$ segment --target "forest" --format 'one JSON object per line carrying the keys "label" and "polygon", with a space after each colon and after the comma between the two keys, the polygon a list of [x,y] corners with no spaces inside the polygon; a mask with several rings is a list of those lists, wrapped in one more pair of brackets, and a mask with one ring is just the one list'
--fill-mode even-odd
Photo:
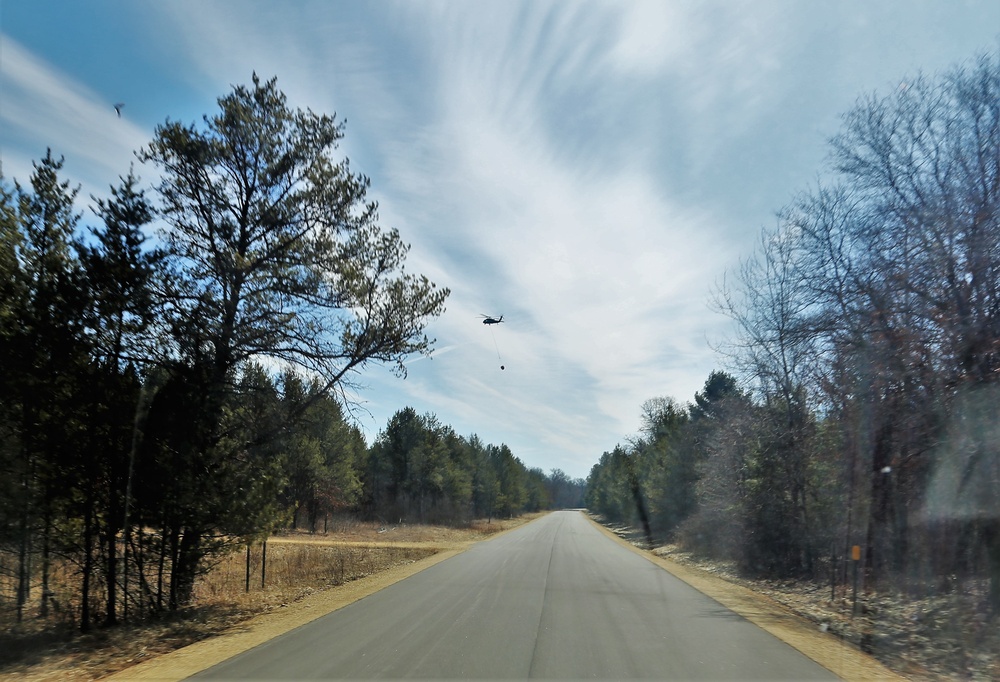
{"label": "forest", "polygon": [[[79,190],[62,176],[63,160],[50,152],[36,162],[29,183],[0,182],[0,456],[0,615],[5,624],[36,618],[72,619],[82,631],[177,610],[190,602],[195,581],[221,556],[285,528],[319,530],[336,513],[384,521],[457,524],[581,502],[582,482],[527,467],[504,445],[489,445],[407,408],[398,411],[370,446],[349,415],[348,390],[365,367],[378,362],[405,376],[405,358],[430,351],[426,322],[442,313],[449,291],[403,269],[408,249],[397,231],[379,226],[377,205],[365,197],[370,183],[335,153],[345,130],[333,117],[291,108],[275,82],[254,77],[252,85],[235,87],[201,126],[164,122],[137,156],[159,179],[148,191],[132,168],[106,197],[92,197],[93,216],[78,213]],[[69,567],[72,585],[54,584],[55,567]]]}
{"label": "forest", "polygon": [[887,94],[864,95],[842,118],[842,129],[829,143],[829,167],[819,181],[777,212],[776,225],[762,229],[756,252],[716,288],[712,304],[734,322],[735,333],[718,346],[730,371],[712,373],[689,405],[670,398],[652,398],[641,407],[642,433],[602,456],[587,478],[586,506],[611,520],[644,528],[648,539],[667,539],[701,555],[735,562],[745,574],[760,577],[809,577],[844,585],[850,578],[856,547],[863,588],[924,594],[986,583],[983,603],[1000,613],[1000,55],[992,53],[938,77],[920,77]]}
{"label": "forest", "polygon": [[[345,129],[335,118],[290,107],[273,79],[234,87],[202,125],[162,124],[137,157],[158,179],[149,190],[131,168],[106,197],[92,197],[93,216],[78,213],[80,197],[52,152],[37,161],[27,185],[0,180],[0,541],[0,612],[14,622],[68,612],[81,630],[183,608],[196,579],[221,555],[285,529],[319,530],[336,513],[393,523],[460,523],[550,508],[579,506],[706,556],[734,562],[749,576],[822,578],[844,586],[859,565],[864,588],[922,592],[985,583],[985,603],[1000,612],[1000,54],[991,54],[937,77],[924,76],[858,100],[829,144],[829,166],[761,231],[755,252],[715,288],[711,304],[733,322],[734,334],[717,345],[727,369],[711,373],[690,403],[657,396],[638,406],[643,428],[596,462],[585,482],[527,466],[506,446],[484,443],[408,406],[398,410],[370,445],[350,418],[349,391],[366,366],[384,363],[405,377],[405,359],[432,350],[426,324],[443,313],[449,291],[404,268],[408,248],[397,231],[379,225],[378,205],[366,197],[370,182],[335,153]],[[72,566],[73,589],[57,592],[49,579],[56,564]]]}

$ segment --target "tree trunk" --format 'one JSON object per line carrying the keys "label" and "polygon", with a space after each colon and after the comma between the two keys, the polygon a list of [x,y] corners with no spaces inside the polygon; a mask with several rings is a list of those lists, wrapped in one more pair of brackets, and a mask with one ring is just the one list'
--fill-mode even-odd
{"label": "tree trunk", "polygon": [[199,562],[201,558],[201,533],[188,527],[180,536],[179,543],[175,542],[176,550],[172,567],[169,610],[174,611],[190,603],[193,596],[193,588]]}
{"label": "tree trunk", "polygon": [[93,556],[93,495],[88,493],[84,514],[84,551],[82,571],[80,631],[86,633],[90,631],[91,625],[90,586],[94,563]]}
{"label": "tree trunk", "polygon": [[112,509],[104,528],[105,542],[105,553],[106,593],[107,594],[106,605],[105,625],[112,626],[117,624],[117,568],[118,564],[117,553],[117,535],[115,525],[110,519],[118,518]]}
{"label": "tree trunk", "polygon": [[310,533],[315,533],[319,514],[318,502],[313,495],[307,504],[307,508],[309,524],[309,529]]}
{"label": "tree trunk", "polygon": [[643,529],[647,542],[648,548],[652,548],[654,544],[649,518],[643,498],[639,482],[637,476],[630,476],[631,480],[630,486],[636,507]]}
{"label": "tree trunk", "polygon": [[877,432],[873,450],[872,464],[870,474],[871,480],[868,531],[866,538],[866,587],[873,587],[881,580],[891,551],[888,540],[889,511],[888,476],[884,469],[890,465],[892,437],[892,426],[884,422]]}
{"label": "tree trunk", "polygon": [[991,519],[984,522],[982,534],[986,552],[989,580],[988,604],[993,614],[1000,614],[1000,519]]}
{"label": "tree trunk", "polygon": [[[29,514],[27,493],[25,496],[19,526],[18,575],[18,582],[16,602],[16,620],[19,624],[23,619],[24,608],[30,596],[30,541],[28,533],[29,529]],[[25,483],[23,487],[27,489],[27,474],[24,475]]]}
{"label": "tree trunk", "polygon": [[[156,607],[158,612],[163,611],[163,597],[164,595],[163,584],[165,569],[165,563],[167,554],[168,536],[169,534],[171,549],[176,543],[176,538],[173,532],[164,527],[161,533],[161,539],[158,559],[157,576],[157,588]],[[171,553],[172,561],[176,558],[172,548]]]}
{"label": "tree trunk", "polygon": [[[143,620],[146,615],[146,605],[151,609],[162,610],[162,608],[157,606],[156,598],[147,578],[143,545],[144,534],[140,531],[137,536],[137,545],[130,544],[131,553],[134,558],[136,580],[135,595],[132,599],[139,609],[138,620]],[[126,608],[128,599],[122,599]],[[125,618],[127,621],[127,608],[124,609]]]}
{"label": "tree trunk", "polygon": [[42,561],[42,587],[41,600],[39,614],[40,618],[47,618],[49,609],[49,602],[51,597],[50,590],[50,571],[51,567],[50,556],[51,530],[51,514],[46,503],[46,510],[44,516],[43,530]]}

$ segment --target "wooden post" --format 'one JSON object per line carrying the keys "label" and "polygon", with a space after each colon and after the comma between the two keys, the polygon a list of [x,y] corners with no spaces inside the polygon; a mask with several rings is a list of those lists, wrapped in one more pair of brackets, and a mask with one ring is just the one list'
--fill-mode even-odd
{"label": "wooden post", "polygon": [[250,588],[251,543],[248,540],[246,547],[245,574],[245,592],[248,593]]}
{"label": "wooden post", "polygon": [[853,579],[852,610],[852,617],[856,614],[857,608],[857,598],[860,560],[861,556],[861,549],[859,545],[854,545],[852,548],[852,559],[854,566]]}
{"label": "wooden post", "polygon": [[831,584],[831,603],[835,602],[836,575],[837,571],[836,550],[836,540],[831,540],[831,564],[830,568]]}
{"label": "wooden post", "polygon": [[265,536],[262,547],[262,554],[261,577],[261,589],[263,589],[265,585],[266,565],[266,554],[267,540]]}

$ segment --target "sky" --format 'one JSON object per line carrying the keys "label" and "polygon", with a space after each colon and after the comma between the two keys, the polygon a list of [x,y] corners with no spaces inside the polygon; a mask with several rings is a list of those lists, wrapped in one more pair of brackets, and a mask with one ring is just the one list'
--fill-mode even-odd
{"label": "sky", "polygon": [[[47,148],[65,158],[64,177],[80,187],[81,211],[108,192],[131,165],[149,186],[154,175],[134,157],[164,121],[199,122],[233,86],[275,76],[291,106],[335,115],[347,125],[340,149],[355,171],[368,175],[383,227],[395,227],[411,247],[406,267],[451,290],[446,312],[427,327],[436,349],[431,358],[411,357],[405,380],[376,365],[364,369],[353,418],[371,442],[397,410],[409,406],[485,443],[505,444],[528,466],[584,478],[602,454],[639,433],[643,402],[656,396],[691,402],[711,371],[728,367],[720,348],[732,333],[731,323],[710,305],[712,293],[752,253],[762,228],[773,226],[776,212],[827,174],[828,142],[860,95],[891,92],[919,73],[933,76],[1000,46],[1000,4],[996,0],[680,1],[561,0],[556,2],[251,0],[0,0],[0,156],[4,177],[25,183]],[[504,316],[501,325],[484,326],[479,315]]]}

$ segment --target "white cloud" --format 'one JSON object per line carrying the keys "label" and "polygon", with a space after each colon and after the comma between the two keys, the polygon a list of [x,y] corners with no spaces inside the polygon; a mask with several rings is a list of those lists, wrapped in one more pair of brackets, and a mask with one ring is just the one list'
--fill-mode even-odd
{"label": "white cloud", "polygon": [[34,55],[9,36],[1,34],[3,57],[0,73],[0,123],[3,129],[3,174],[26,184],[32,171],[31,162],[44,156],[46,147],[51,147],[54,157],[66,156],[65,175],[84,185],[81,197],[85,202],[89,193],[106,194],[108,185],[117,183],[118,176],[126,173],[134,159],[133,152],[149,140],[149,133],[129,121],[127,107],[118,118],[113,107],[115,103],[107,101],[88,88],[67,77],[55,67]]}
{"label": "white cloud", "polygon": [[[413,362],[406,383],[366,372],[370,432],[406,403],[493,442],[506,441],[529,465],[558,466],[582,476],[600,454],[637,428],[642,400],[664,394],[687,401],[722,360],[707,345],[727,322],[706,310],[710,286],[751,247],[758,228],[817,170],[824,138],[835,131],[837,113],[862,91],[921,67],[933,70],[970,55],[976,40],[990,41],[997,3],[913,10],[904,3],[847,2],[816,6],[782,0],[526,2],[277,3],[260,0],[175,0],[143,9],[144,57],[156,72],[142,82],[153,88],[184,81],[165,116],[188,122],[212,111],[215,98],[257,73],[277,77],[290,102],[349,119],[342,149],[357,170],[371,174],[384,225],[397,227],[413,246],[407,266],[452,289],[447,313],[429,328],[441,347],[434,360]],[[85,177],[101,185],[127,169],[133,151],[150,137],[93,93],[5,37],[0,97],[4,171],[24,179],[47,141],[71,163],[87,164]],[[505,314],[505,324],[491,331],[478,322],[478,313]],[[80,31],[81,50],[92,34]]]}
{"label": "white cloud", "polygon": [[[384,224],[396,226],[413,246],[407,267],[453,290],[446,314],[429,329],[441,348],[433,361],[410,362],[410,379],[403,383],[366,375],[375,389],[357,395],[376,416],[368,431],[377,431],[391,413],[409,402],[420,410],[438,411],[448,421],[510,444],[530,464],[573,459],[590,462],[634,428],[643,399],[672,391],[684,400],[695,381],[677,368],[675,353],[697,354],[686,340],[703,338],[704,295],[726,250],[718,248],[718,227],[709,211],[681,203],[654,174],[647,155],[606,154],[607,146],[578,146],[551,108],[589,88],[603,95],[578,100],[598,113],[617,95],[626,103],[639,96],[630,84],[620,90],[607,57],[609,49],[646,75],[666,67],[678,52],[665,53],[645,67],[635,62],[642,54],[622,55],[600,29],[608,20],[608,6],[520,5],[397,5],[381,28],[414,41],[399,48],[422,60],[409,71],[430,76],[418,88],[396,91],[397,74],[387,73],[381,56],[325,15],[253,4],[254,11],[232,13],[228,2],[198,8],[179,1],[158,8],[186,78],[203,102],[226,91],[231,83],[246,82],[252,69],[264,76],[275,74],[293,106],[364,111],[349,129],[343,150],[361,171],[366,164],[384,167],[384,176],[373,178]],[[46,96],[84,110],[97,98],[43,68],[49,79],[23,76]],[[607,128],[606,135],[631,137],[634,150],[658,134],[654,128],[625,131]],[[478,313],[507,314],[504,326],[492,330],[479,324]],[[125,148],[131,152],[148,138],[139,130]],[[625,18],[625,30],[652,22]]]}
{"label": "white cloud", "polygon": [[[554,448],[596,458],[612,430],[622,437],[637,425],[640,402],[652,396],[700,386],[708,372],[704,358],[713,356],[707,346],[695,349],[688,340],[704,341],[707,289],[719,273],[719,261],[732,257],[708,211],[681,205],[641,162],[612,164],[596,150],[567,154],[564,140],[542,120],[548,97],[562,89],[561,77],[598,86],[603,75],[599,42],[588,46],[574,32],[580,17],[553,25],[544,11],[504,14],[505,7],[491,6],[486,13],[462,13],[450,4],[426,20],[438,37],[428,49],[437,116],[426,124],[413,148],[395,150],[388,169],[399,194],[392,199],[397,210],[430,228],[422,250],[439,254],[440,273],[453,273],[459,282],[442,325],[457,338],[470,339],[476,332],[475,313],[508,314],[506,328],[497,331],[507,363],[543,380],[516,384],[530,399],[495,394],[478,380],[449,382],[449,398],[436,402],[453,414],[458,403],[464,413],[539,435]],[[404,389],[434,405],[434,389],[409,385]],[[679,371],[671,358],[681,346],[691,372]],[[568,44],[576,46],[572,66],[557,58]],[[491,340],[480,349],[484,357],[495,356]],[[511,373],[496,380],[509,384]]]}
{"label": "white cloud", "polygon": [[674,71],[684,64],[695,60],[694,50],[706,37],[705,26],[694,18],[692,10],[696,9],[696,3],[666,2],[655,0],[639,0],[627,3],[612,3],[611,8],[622,13],[616,39],[608,55],[613,66],[625,73],[648,77],[660,76],[666,71]]}

